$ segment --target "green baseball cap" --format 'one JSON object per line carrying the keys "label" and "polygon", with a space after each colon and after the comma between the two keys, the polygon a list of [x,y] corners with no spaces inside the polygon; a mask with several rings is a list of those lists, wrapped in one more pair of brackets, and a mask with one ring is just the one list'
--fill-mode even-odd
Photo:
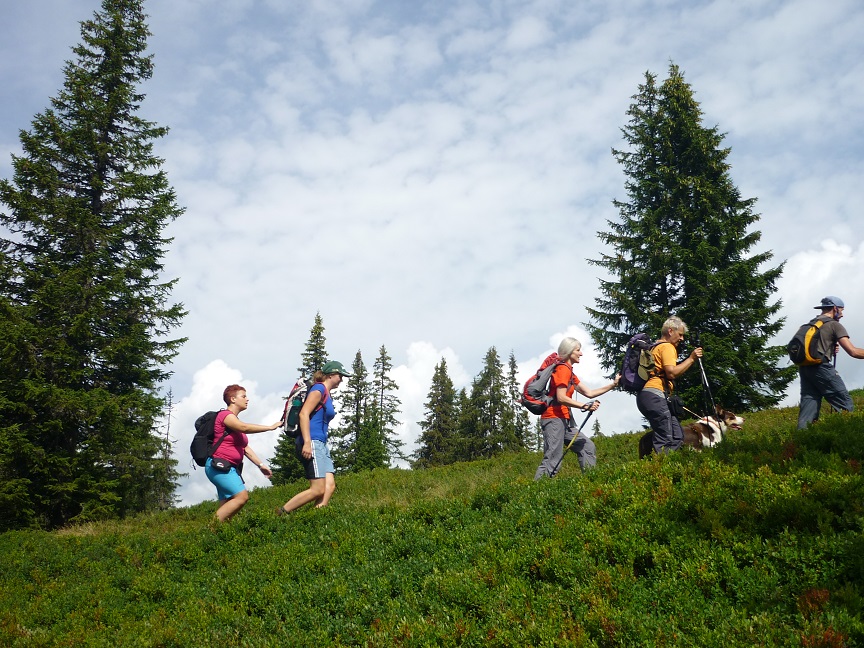
{"label": "green baseball cap", "polygon": [[346,370],[340,361],[329,361],[323,366],[322,371],[325,375],[337,374],[347,377],[351,377],[351,373]]}

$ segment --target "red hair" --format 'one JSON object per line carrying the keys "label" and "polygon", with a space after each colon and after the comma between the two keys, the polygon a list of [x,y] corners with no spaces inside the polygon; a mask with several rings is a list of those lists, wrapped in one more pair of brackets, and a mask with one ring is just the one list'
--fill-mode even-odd
{"label": "red hair", "polygon": [[233,384],[226,387],[223,393],[223,399],[227,406],[231,404],[231,400],[238,392],[247,390],[242,386],[237,384]]}

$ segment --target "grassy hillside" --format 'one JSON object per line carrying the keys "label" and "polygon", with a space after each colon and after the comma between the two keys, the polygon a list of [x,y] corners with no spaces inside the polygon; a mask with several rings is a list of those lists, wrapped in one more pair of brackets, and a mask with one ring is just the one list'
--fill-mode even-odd
{"label": "grassy hillside", "polygon": [[[0,646],[745,646],[862,646],[864,634],[864,414],[829,415],[805,434],[794,431],[795,410],[776,410],[750,415],[744,429],[713,450],[638,461],[635,434],[598,438],[599,469],[581,476],[575,457],[566,457],[563,474],[554,480],[531,481],[540,456],[526,453],[428,471],[387,471],[337,478],[339,488],[330,508],[277,518],[272,511],[304,484],[253,491],[251,503],[230,524],[211,529],[212,503],[118,523],[85,526],[60,532],[10,532],[0,536]],[[864,394],[857,392],[856,405],[864,410]]]}

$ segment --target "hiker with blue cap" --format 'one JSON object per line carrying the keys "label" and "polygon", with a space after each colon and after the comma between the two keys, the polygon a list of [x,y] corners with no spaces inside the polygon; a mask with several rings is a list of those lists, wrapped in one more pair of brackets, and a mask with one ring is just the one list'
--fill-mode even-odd
{"label": "hiker with blue cap", "polygon": [[845,328],[839,321],[843,317],[844,303],[839,297],[829,296],[822,299],[820,305],[814,307],[822,312],[809,323],[816,329],[813,335],[815,339],[814,356],[822,360],[814,364],[799,364],[799,370],[801,393],[798,423],[798,429],[803,429],[818,419],[823,397],[836,411],[852,411],[854,407],[853,402],[842,378],[836,370],[836,354],[841,347],[853,358],[864,359],[864,350],[853,345]]}

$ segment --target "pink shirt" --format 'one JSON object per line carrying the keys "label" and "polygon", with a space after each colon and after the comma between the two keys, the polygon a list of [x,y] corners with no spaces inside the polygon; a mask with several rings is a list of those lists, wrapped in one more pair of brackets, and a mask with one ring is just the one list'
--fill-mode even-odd
{"label": "pink shirt", "polygon": [[228,436],[225,439],[219,446],[213,457],[223,458],[235,465],[241,465],[245,454],[245,449],[248,444],[248,438],[246,434],[241,432],[232,430],[224,425],[225,418],[233,412],[227,409],[219,412],[216,417],[214,427],[214,446],[227,431]]}

